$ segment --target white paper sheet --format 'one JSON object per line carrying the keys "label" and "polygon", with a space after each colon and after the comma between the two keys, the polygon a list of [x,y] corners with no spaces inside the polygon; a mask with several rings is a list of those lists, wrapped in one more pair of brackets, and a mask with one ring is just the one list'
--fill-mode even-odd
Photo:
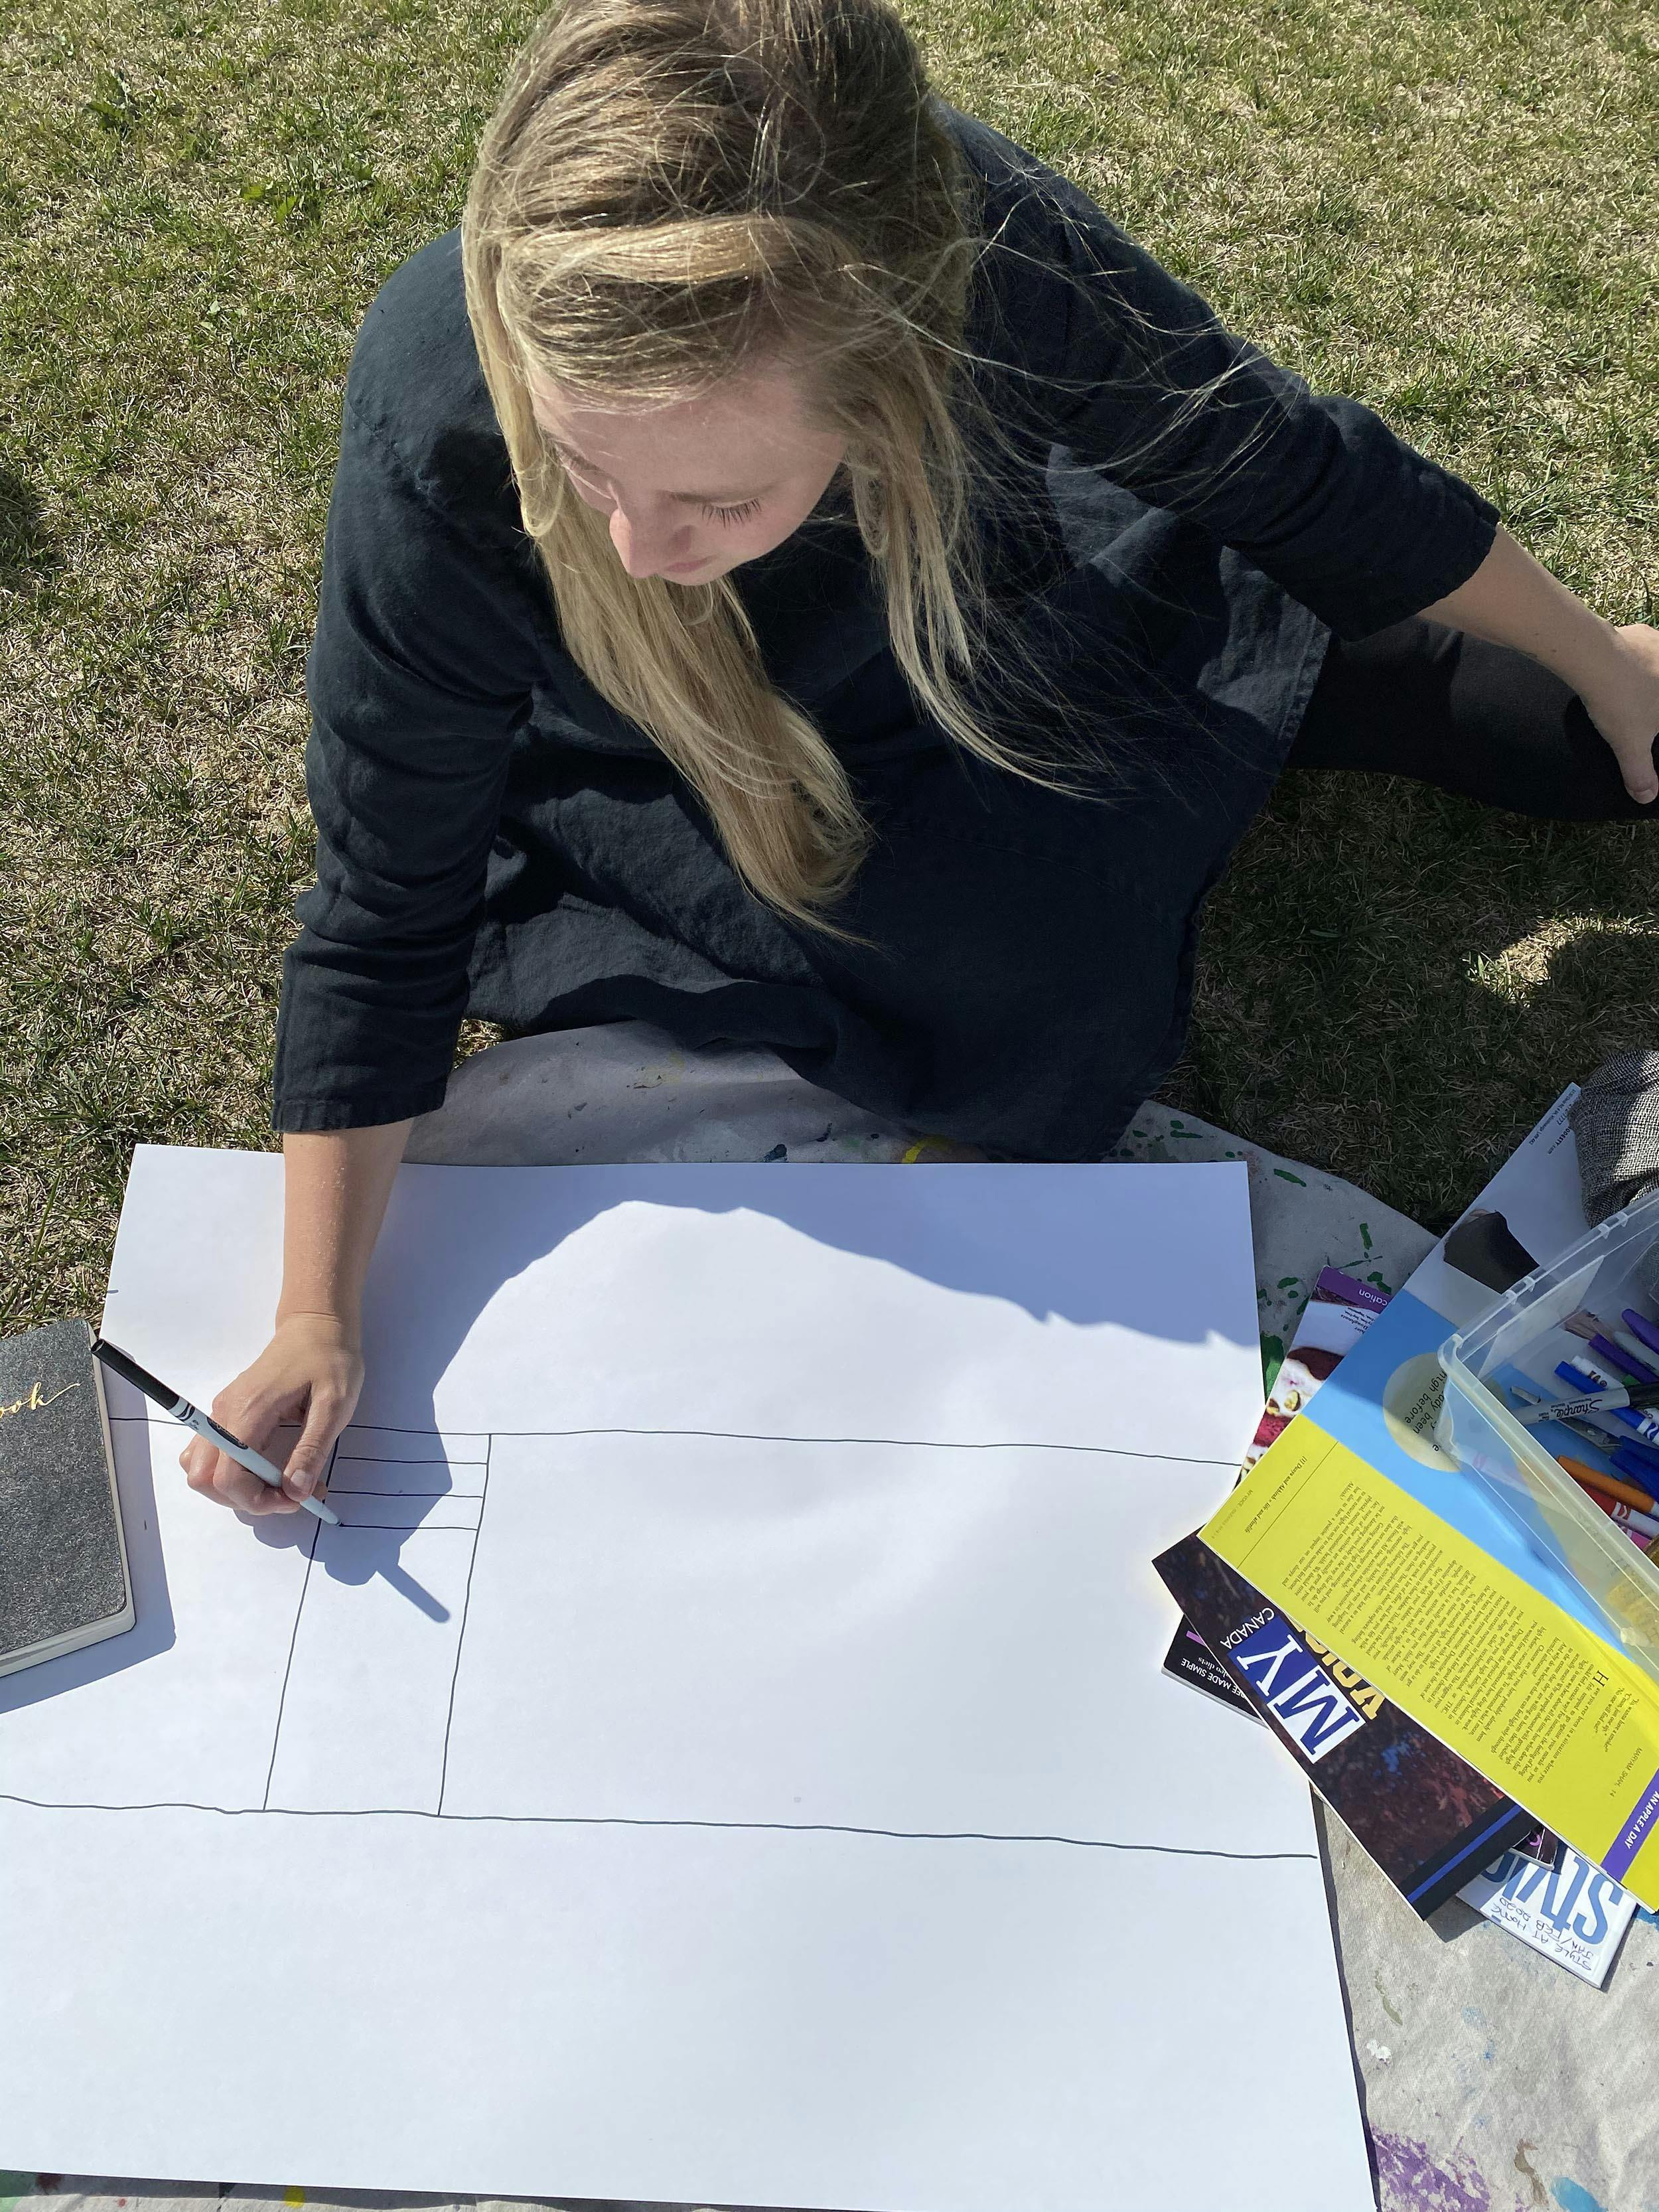
{"label": "white paper sheet", "polygon": [[[369,2188],[942,2212],[1357,2212],[1372,2203],[1307,1794],[1266,1740],[1160,1675],[1171,1612],[1147,1562],[1223,1495],[1260,1401],[1244,1176],[1226,1167],[404,1170],[370,1286],[370,1382],[332,1475],[343,1527],[237,1520],[191,1497],[175,1468],[182,1432],[111,1390],[141,1619],[132,1635],[0,1683],[0,2148],[19,2165]],[[137,1156],[112,1276],[107,1333],[190,1395],[204,1401],[264,1340],[276,1281],[280,1163],[267,1156],[143,1150]]]}

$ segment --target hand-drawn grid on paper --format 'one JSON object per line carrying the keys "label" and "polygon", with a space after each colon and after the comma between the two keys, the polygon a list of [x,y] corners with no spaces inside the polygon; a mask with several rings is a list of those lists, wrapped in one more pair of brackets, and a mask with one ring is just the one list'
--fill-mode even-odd
{"label": "hand-drawn grid on paper", "polygon": [[[936,1444],[673,1431],[446,1431],[358,1425],[346,1431],[331,1462],[327,1493],[341,1526],[295,1515],[246,1528],[213,1515],[211,1554],[180,1594],[189,1643],[173,1651],[93,1692],[121,1699],[16,1794],[59,1805],[186,1804],[227,1813],[407,1814],[447,1819],[703,1826],[1028,1840],[1243,1859],[1291,1856],[1273,1822],[1212,1842],[1202,1773],[1170,1770],[1163,1729],[1121,1729],[1110,1762],[1097,1749],[1138,1680],[1145,1626],[1122,1607],[1118,1552],[1141,1516],[1167,1515],[1171,1486],[1213,1486],[1209,1464],[1074,1447]],[[173,1425],[118,1416],[118,1434],[170,1470]],[[158,1486],[164,1522],[212,1511],[173,1480]],[[1030,1699],[1032,1656],[1066,1697]],[[172,1717],[189,1707],[191,1728],[172,1743]],[[20,1774],[35,1764],[15,1731]]]}

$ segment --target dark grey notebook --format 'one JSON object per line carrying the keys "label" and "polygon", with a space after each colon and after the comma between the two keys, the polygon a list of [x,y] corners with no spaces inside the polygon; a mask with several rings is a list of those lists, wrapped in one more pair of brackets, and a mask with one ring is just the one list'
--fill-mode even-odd
{"label": "dark grey notebook", "polygon": [[92,1332],[85,1322],[68,1320],[0,1340],[0,1675],[57,1656],[132,1626],[134,1614],[100,1368],[91,1354]]}

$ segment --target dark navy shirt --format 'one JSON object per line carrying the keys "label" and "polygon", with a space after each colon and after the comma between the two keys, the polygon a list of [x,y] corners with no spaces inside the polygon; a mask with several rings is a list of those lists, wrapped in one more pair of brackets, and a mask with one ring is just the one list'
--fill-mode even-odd
{"label": "dark navy shirt", "polygon": [[1086,791],[1030,784],[967,757],[919,709],[890,653],[868,561],[834,498],[781,548],[733,572],[772,680],[815,719],[848,765],[875,838],[831,937],[780,920],[734,878],[697,800],[645,735],[598,696],[562,648],[549,590],[526,534],[471,335],[454,233],[420,252],[385,284],[367,315],[350,369],[308,687],[314,722],[307,764],[319,857],[285,968],[274,1089],[277,1127],[319,1131],[401,1119],[440,1103],[465,1012],[527,1032],[637,1017],[689,1044],[767,1043],[811,1081],[908,1126],[1035,1158],[1098,1158],[1175,1060],[1187,1021],[1198,909],[1288,753],[1331,633],[1358,639],[1435,603],[1473,574],[1494,537],[1496,509],[1350,399],[1320,396],[1237,337],[1076,189],[981,125],[955,118],[984,202],[968,337],[977,392],[999,433],[981,512],[987,572],[1011,641],[1006,663],[1041,672],[1016,695],[990,679],[983,706],[1026,745],[1057,742],[1094,777]]}

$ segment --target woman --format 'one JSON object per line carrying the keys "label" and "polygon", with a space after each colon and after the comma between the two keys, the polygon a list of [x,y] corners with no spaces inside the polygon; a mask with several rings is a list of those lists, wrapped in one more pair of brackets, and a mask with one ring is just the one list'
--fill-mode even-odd
{"label": "woman", "polygon": [[[933,101],[910,40],[883,0],[565,0],[532,39],[483,143],[461,228],[399,270],[371,307],[353,360],[310,680],[319,873],[286,967],[275,1091],[287,1158],[286,1270],[273,1342],[214,1409],[252,1440],[303,1417],[288,1490],[313,1489],[358,1395],[361,1286],[411,1117],[440,1103],[465,1011],[527,1031],[643,1017],[688,1043],[765,1043],[813,1081],[901,1122],[1030,1158],[1098,1158],[1173,1060],[1183,1036],[1197,908],[1285,763],[1392,769],[1528,811],[1589,817],[1638,813],[1658,790],[1659,635],[1603,623],[1498,529],[1495,509],[1352,401],[1320,398],[1237,338],[1072,187],[988,130]],[[294,1507],[198,1442],[184,1456],[193,1486],[247,1511]]]}

